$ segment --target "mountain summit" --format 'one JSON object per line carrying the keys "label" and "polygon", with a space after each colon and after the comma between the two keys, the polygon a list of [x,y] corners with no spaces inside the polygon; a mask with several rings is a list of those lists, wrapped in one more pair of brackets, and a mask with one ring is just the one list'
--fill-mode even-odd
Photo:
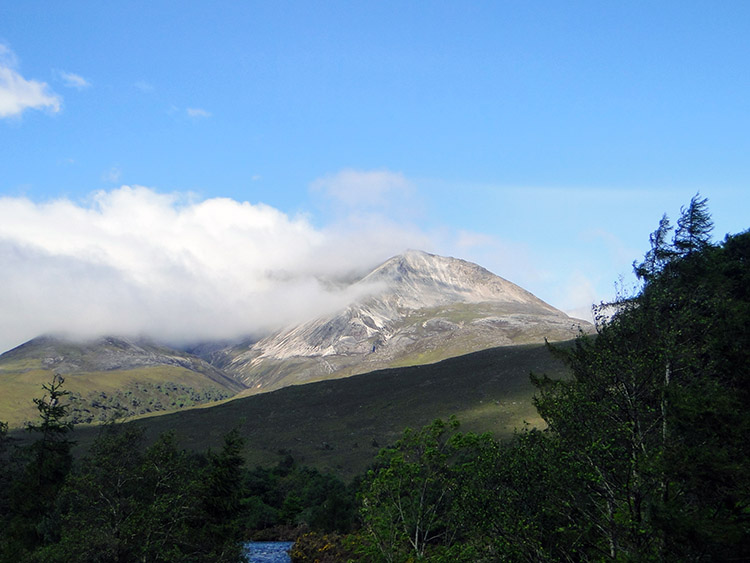
{"label": "mountain summit", "polygon": [[358,283],[363,285],[383,283],[386,287],[383,295],[396,302],[399,307],[415,309],[460,303],[500,302],[522,304],[532,304],[558,313],[560,312],[537,298],[533,294],[473,263],[454,258],[435,255],[416,250],[409,250],[403,254],[390,259],[375,269]]}
{"label": "mountain summit", "polygon": [[267,390],[316,379],[346,376],[382,368],[427,363],[490,347],[574,338],[583,322],[571,318],[520,287],[475,264],[458,259],[409,250],[403,254],[389,259],[352,286],[360,298],[341,311],[273,334],[251,345],[229,351],[230,360],[223,366],[226,371],[256,391]]}

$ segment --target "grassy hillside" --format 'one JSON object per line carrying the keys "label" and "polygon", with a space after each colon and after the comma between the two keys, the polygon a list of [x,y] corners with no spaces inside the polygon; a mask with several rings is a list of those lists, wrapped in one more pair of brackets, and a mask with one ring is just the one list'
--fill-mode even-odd
{"label": "grassy hillside", "polygon": [[[155,407],[151,410],[168,409],[173,401],[185,400],[185,390],[190,389],[192,395],[209,396],[220,398],[234,394],[198,373],[179,366],[160,365],[134,369],[66,374],[64,388],[69,391],[94,414],[104,416],[115,415],[118,410],[117,403],[129,402],[128,407],[133,409],[132,401],[138,401],[141,405]],[[37,411],[32,399],[42,395],[42,385],[52,380],[54,372],[41,366],[23,365],[8,362],[0,366],[0,421],[8,422],[11,427],[19,427],[36,417]],[[91,407],[93,401],[102,406]]]}
{"label": "grassy hillside", "polygon": [[[169,414],[139,419],[130,423],[145,426],[150,439],[165,431],[174,430],[183,446],[199,450],[220,445],[223,434],[237,426],[246,439],[246,456],[250,465],[275,463],[288,452],[300,462],[350,478],[366,468],[380,448],[395,441],[405,427],[420,427],[438,417],[459,416],[463,429],[480,432],[490,431],[501,437],[509,435],[525,421],[533,425],[541,423],[530,401],[534,391],[528,378],[531,372],[562,376],[566,369],[543,345],[492,348],[429,365],[390,369],[347,378],[289,387],[269,393],[234,399],[211,407],[196,408]],[[75,431],[81,448],[85,448],[97,431],[96,427],[82,427]]]}
{"label": "grassy hillside", "polygon": [[53,337],[43,336],[32,340],[0,356],[0,419],[17,428],[37,415],[32,399],[41,395],[41,385],[50,382],[56,373],[65,377],[65,389],[71,393],[72,405],[71,412],[76,422],[103,421],[114,417],[174,409],[229,397],[244,388],[241,384],[197,357],[144,340],[104,337],[91,341],[75,342]]}

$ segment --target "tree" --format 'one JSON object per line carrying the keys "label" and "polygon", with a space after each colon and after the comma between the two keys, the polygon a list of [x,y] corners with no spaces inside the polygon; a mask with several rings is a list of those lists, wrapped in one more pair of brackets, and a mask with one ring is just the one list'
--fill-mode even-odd
{"label": "tree", "polygon": [[69,393],[62,389],[64,379],[57,373],[51,382],[42,386],[46,393],[40,398],[34,399],[39,415],[39,422],[28,425],[27,430],[37,436],[36,440],[21,452],[21,468],[13,480],[9,493],[11,512],[8,518],[5,547],[8,551],[7,557],[22,560],[38,546],[57,540],[57,526],[50,519],[53,514],[54,505],[72,464],[71,450],[73,442],[67,437],[73,425],[65,421],[68,407],[62,399]]}
{"label": "tree", "polygon": [[650,235],[651,248],[647,253],[643,262],[636,265],[634,262],[634,270],[638,278],[647,281],[655,277],[664,267],[669,262],[675,257],[675,251],[667,239],[672,229],[669,219],[665,214],[660,221],[658,228]]}
{"label": "tree", "polygon": [[[712,225],[705,201],[696,196],[682,213],[672,243],[667,243],[668,221],[665,216],[651,239],[652,249],[635,271],[646,282],[637,296],[616,302],[613,315],[599,324],[597,338],[581,337],[571,351],[559,350],[571,367],[573,379],[556,381],[538,377],[537,408],[568,455],[569,467],[586,491],[578,506],[585,508],[586,522],[591,524],[582,553],[610,559],[707,560],[749,557],[741,539],[747,532],[750,501],[746,432],[750,430],[748,386],[750,303],[746,282],[750,281],[750,232],[727,238],[722,245],[711,245],[708,239]],[[550,500],[563,512],[564,498]]]}
{"label": "tree", "polygon": [[111,423],[102,427],[88,454],[83,460],[79,469],[72,474],[60,496],[57,508],[60,515],[61,537],[59,542],[43,550],[43,560],[53,561],[125,562],[136,560],[144,531],[140,527],[144,505],[144,498],[147,493],[143,479],[143,430]]}
{"label": "tree", "polygon": [[674,249],[682,256],[703,250],[710,246],[710,238],[713,227],[713,223],[707,205],[707,198],[700,199],[699,193],[692,198],[687,208],[681,208],[681,215],[677,223],[677,229],[674,240]]}
{"label": "tree", "polygon": [[198,472],[199,485],[196,499],[200,507],[199,520],[192,523],[202,560],[220,562],[237,562],[243,559],[243,532],[242,525],[245,507],[242,501],[245,496],[242,449],[244,442],[239,432],[235,428],[225,436],[222,450],[216,454],[209,452],[207,456],[207,465]]}
{"label": "tree", "polygon": [[665,215],[651,238],[651,249],[641,264],[633,266],[644,283],[635,295],[623,297],[599,310],[596,336],[581,335],[572,346],[549,346],[570,365],[569,378],[531,377],[537,387],[536,408],[547,424],[546,430],[521,432],[505,445],[475,435],[449,435],[441,422],[417,432],[408,431],[396,445],[381,452],[378,466],[368,474],[362,496],[366,543],[377,548],[366,553],[373,560],[402,561],[411,559],[493,561],[709,561],[750,560],[750,440],[750,231],[729,237],[716,246],[709,241],[712,224],[704,201],[696,196],[682,212],[671,240],[669,220]]}
{"label": "tree", "polygon": [[456,501],[460,484],[458,479],[457,464],[460,458],[461,436],[456,433],[458,422],[452,418],[449,423],[438,420],[418,431],[405,430],[401,439],[391,448],[385,448],[379,454],[376,468],[368,472],[363,484],[361,499],[361,512],[370,546],[369,557],[379,557],[386,561],[401,561],[411,557],[419,559],[434,551],[444,552],[456,545],[461,529],[461,520]]}
{"label": "tree", "polygon": [[238,524],[241,513],[241,458],[236,434],[227,435],[224,449],[218,454],[210,454],[204,459],[190,455],[178,447],[173,433],[164,434],[150,447],[143,449],[143,430],[130,425],[111,424],[105,426],[79,468],[73,471],[57,503],[60,540],[37,550],[38,559],[51,562],[106,562],[125,563],[133,561],[169,562],[176,561],[210,562],[243,560],[241,530]]}

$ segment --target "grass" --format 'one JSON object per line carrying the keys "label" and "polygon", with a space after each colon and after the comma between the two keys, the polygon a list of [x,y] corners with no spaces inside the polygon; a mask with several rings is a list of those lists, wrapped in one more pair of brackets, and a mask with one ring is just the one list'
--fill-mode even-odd
{"label": "grass", "polygon": [[[421,427],[435,419],[456,415],[462,423],[462,429],[478,432],[491,432],[499,438],[507,437],[526,423],[537,426],[542,424],[532,404],[533,388],[528,377],[531,371],[560,377],[566,374],[566,368],[542,345],[525,345],[489,349],[428,365],[390,369],[340,379],[287,387],[273,392],[238,398],[208,407],[194,408],[164,415],[142,418],[129,423],[145,426],[148,440],[153,440],[164,431],[174,431],[182,446],[196,450],[220,448],[223,434],[236,427],[246,439],[245,454],[250,466],[275,464],[287,452],[302,463],[349,478],[364,471],[381,448],[396,441],[405,427]],[[75,430],[80,452],[84,450],[96,435],[97,427],[81,426]]]}
{"label": "grass", "polygon": [[[219,387],[215,383],[203,375],[179,366],[158,365],[134,369],[65,374],[64,389],[84,396],[93,392],[113,393],[138,383],[177,383],[200,390]],[[37,411],[32,399],[43,395],[42,385],[51,381],[53,376],[53,371],[39,368],[40,362],[32,360],[19,360],[21,361],[4,363],[0,372],[0,420],[6,422],[12,427],[22,427],[24,422],[35,418]]]}

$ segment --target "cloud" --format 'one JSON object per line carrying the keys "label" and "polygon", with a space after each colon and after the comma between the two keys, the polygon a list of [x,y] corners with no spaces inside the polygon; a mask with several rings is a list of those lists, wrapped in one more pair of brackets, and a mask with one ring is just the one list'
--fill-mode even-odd
{"label": "cloud", "polygon": [[349,209],[357,209],[387,207],[392,207],[395,202],[399,203],[414,196],[415,186],[402,174],[385,170],[377,171],[362,171],[350,169],[346,169],[335,174],[316,179],[311,185],[311,190]]}
{"label": "cloud", "polygon": [[74,88],[78,90],[82,90],[90,87],[91,83],[87,80],[79,75],[63,71],[58,71],[58,73],[63,82],[66,87]]}
{"label": "cloud", "polygon": [[[0,352],[43,333],[66,333],[73,336],[90,337],[106,334],[143,335],[174,343],[258,335],[340,309],[356,296],[341,289],[390,257],[412,248],[473,261],[574,315],[585,318],[595,297],[595,281],[579,273],[589,269],[570,263],[561,272],[549,269],[545,256],[524,243],[444,226],[429,231],[412,221],[371,210],[379,203],[373,196],[366,211],[361,200],[352,200],[348,214],[337,215],[327,222],[304,214],[292,216],[272,207],[224,198],[200,199],[193,195],[180,193],[165,194],[143,186],[124,186],[91,194],[84,202],[62,199],[39,203],[24,197],[0,197],[0,338]],[[367,201],[367,186],[387,201],[398,200],[400,189],[417,190],[401,173],[344,171],[327,177],[318,187],[338,194],[337,181],[360,188]]]}
{"label": "cloud", "polygon": [[186,111],[189,117],[196,118],[206,118],[211,117],[211,113],[203,109],[199,108],[187,108]]}
{"label": "cloud", "polygon": [[60,332],[83,337],[105,334],[148,335],[171,343],[258,334],[338,309],[350,301],[353,295],[331,290],[331,280],[350,279],[409,247],[421,247],[429,238],[415,228],[382,222],[315,228],[305,216],[289,216],[267,205],[217,198],[198,201],[185,194],[164,194],[141,186],[125,186],[92,194],[84,204],[63,199],[38,204],[24,197],[0,197],[0,288],[0,351],[43,333]]}
{"label": "cloud", "polygon": [[569,272],[569,278],[565,289],[565,293],[560,306],[569,316],[585,320],[589,322],[593,322],[592,306],[597,303],[597,294],[594,282],[580,271]]}
{"label": "cloud", "polygon": [[46,83],[33,80],[26,80],[17,70],[17,60],[14,54],[7,46],[0,44],[0,118],[6,118],[19,116],[27,109],[47,109],[53,112],[59,112],[61,104],[61,98],[51,91]]}

